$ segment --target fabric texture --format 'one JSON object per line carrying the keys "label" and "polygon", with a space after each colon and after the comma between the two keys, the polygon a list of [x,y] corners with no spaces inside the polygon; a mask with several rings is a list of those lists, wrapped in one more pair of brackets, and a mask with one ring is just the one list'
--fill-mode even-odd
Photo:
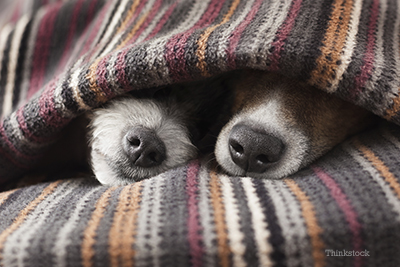
{"label": "fabric texture", "polygon": [[[400,102],[399,89],[400,55],[399,50],[400,2],[392,0],[294,0],[290,1],[266,0],[128,0],[24,1],[1,1],[0,39],[0,179],[0,199],[0,266],[400,266],[398,254],[400,247]],[[89,173],[48,177],[31,175],[31,170],[45,151],[74,118],[126,92],[200,79],[232,70],[250,68],[276,72],[308,83],[364,107],[390,122],[383,122],[376,128],[348,140],[310,166],[283,180],[265,180],[231,177],[221,174],[215,166],[199,159],[146,180],[123,187],[100,186]],[[5,191],[11,184],[35,183],[39,184]]]}

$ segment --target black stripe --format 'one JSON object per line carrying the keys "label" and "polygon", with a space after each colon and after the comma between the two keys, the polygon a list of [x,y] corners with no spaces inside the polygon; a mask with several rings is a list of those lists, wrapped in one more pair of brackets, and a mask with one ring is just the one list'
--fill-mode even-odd
{"label": "black stripe", "polygon": [[279,224],[278,219],[276,213],[276,209],[268,192],[265,187],[263,182],[257,179],[253,179],[252,181],[256,189],[256,193],[260,200],[261,205],[267,221],[268,227],[269,232],[270,230],[270,236],[268,240],[271,245],[274,249],[271,254],[271,258],[274,263],[274,266],[286,266],[286,257],[284,251],[284,243],[285,241],[282,235],[282,230]]}
{"label": "black stripe", "polygon": [[[232,185],[239,213],[240,231],[244,234],[244,238],[243,242],[246,248],[245,252],[243,256],[247,263],[247,266],[259,266],[260,264],[259,259],[257,253],[257,248],[255,242],[255,234],[254,232],[251,218],[252,216],[250,209],[248,206],[248,200],[244,191],[241,180],[236,178],[231,178]],[[229,218],[226,219],[229,220]]]}

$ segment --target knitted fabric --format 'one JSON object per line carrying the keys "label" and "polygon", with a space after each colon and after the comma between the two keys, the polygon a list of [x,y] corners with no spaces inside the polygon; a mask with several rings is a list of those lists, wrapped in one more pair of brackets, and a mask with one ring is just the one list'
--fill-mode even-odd
{"label": "knitted fabric", "polygon": [[399,50],[400,2],[392,0],[296,0],[288,1],[266,0],[130,0],[22,1],[1,1],[0,39],[0,192],[9,183],[29,175],[37,160],[72,119],[126,92],[199,79],[237,69],[250,68],[276,72],[303,81],[362,106],[389,121],[340,145],[312,165],[283,180],[261,180],[226,176],[199,159],[146,180],[123,187],[100,186],[89,174],[76,180],[71,176],[51,177],[51,181],[0,193],[0,266],[400,266],[398,254],[400,247],[400,128],[400,102],[399,89],[400,55]]}

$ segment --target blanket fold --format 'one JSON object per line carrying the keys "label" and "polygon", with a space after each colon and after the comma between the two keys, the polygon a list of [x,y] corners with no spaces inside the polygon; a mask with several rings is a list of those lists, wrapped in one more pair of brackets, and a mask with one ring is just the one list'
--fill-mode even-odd
{"label": "blanket fold", "polygon": [[2,115],[0,136],[1,152],[0,174],[2,182],[22,174],[31,168],[46,147],[72,118],[83,112],[94,108],[114,97],[128,91],[143,89],[202,78],[236,69],[252,68],[278,72],[311,84],[360,105],[389,120],[398,123],[400,106],[398,94],[399,50],[398,38],[399,20],[398,3],[382,1],[306,1],[296,0],[289,2],[256,0],[252,1],[198,1],[194,0],[178,1],[103,1],[99,0],[51,1],[41,7],[41,1],[20,1],[4,9],[2,13],[12,13],[9,23],[2,26],[0,42],[1,73],[0,82],[0,108]]}
{"label": "blanket fold", "polygon": [[[400,55],[399,51],[400,3],[395,0],[235,0],[3,0],[0,4],[0,266],[303,266],[400,266],[399,250],[400,246],[400,100],[399,91]],[[127,186],[112,187],[99,185],[90,174],[31,174],[50,145],[62,134],[76,117],[99,106],[115,97],[134,90],[146,90],[187,81],[198,80],[230,71],[250,68],[274,72],[308,83],[363,107],[386,119],[380,125],[346,141],[308,167],[283,180],[265,180],[226,176],[199,159],[156,176]],[[19,183],[19,189],[5,191],[8,186]],[[30,184],[40,181],[35,185],[21,187],[25,181]]]}

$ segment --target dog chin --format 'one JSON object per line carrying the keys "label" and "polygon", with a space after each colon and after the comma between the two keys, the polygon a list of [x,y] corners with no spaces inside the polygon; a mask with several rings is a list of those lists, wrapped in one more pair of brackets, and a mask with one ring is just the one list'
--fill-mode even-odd
{"label": "dog chin", "polygon": [[[284,120],[280,120],[280,115],[273,103],[266,107],[264,106],[257,109],[252,109],[247,112],[243,112],[233,117],[229,123],[224,126],[218,137],[215,148],[215,156],[218,163],[224,171],[233,176],[242,176],[265,179],[280,179],[294,173],[308,164],[312,160],[309,156],[309,139],[300,129],[294,130],[294,126],[283,123]],[[246,170],[239,166],[234,162],[230,148],[230,136],[232,131],[236,125],[245,125],[252,129],[254,129],[258,132],[266,133],[279,139],[282,143],[284,147],[283,151],[279,160],[270,164],[266,170],[254,172]]]}
{"label": "dog chin", "polygon": [[[186,163],[197,156],[197,151],[190,139],[188,129],[182,116],[182,112],[174,105],[143,99],[138,100],[133,98],[124,98],[119,100],[114,101],[105,108],[94,111],[90,127],[91,162],[93,171],[96,177],[102,184],[115,185],[124,185],[157,175],[167,170]],[[139,166],[129,153],[129,146],[127,149],[127,136],[130,132],[134,132],[138,129],[139,132],[145,129],[150,132],[158,140],[162,143],[163,151],[163,158],[156,164],[150,164],[150,166]],[[148,136],[148,132],[146,132],[141,136]]]}

